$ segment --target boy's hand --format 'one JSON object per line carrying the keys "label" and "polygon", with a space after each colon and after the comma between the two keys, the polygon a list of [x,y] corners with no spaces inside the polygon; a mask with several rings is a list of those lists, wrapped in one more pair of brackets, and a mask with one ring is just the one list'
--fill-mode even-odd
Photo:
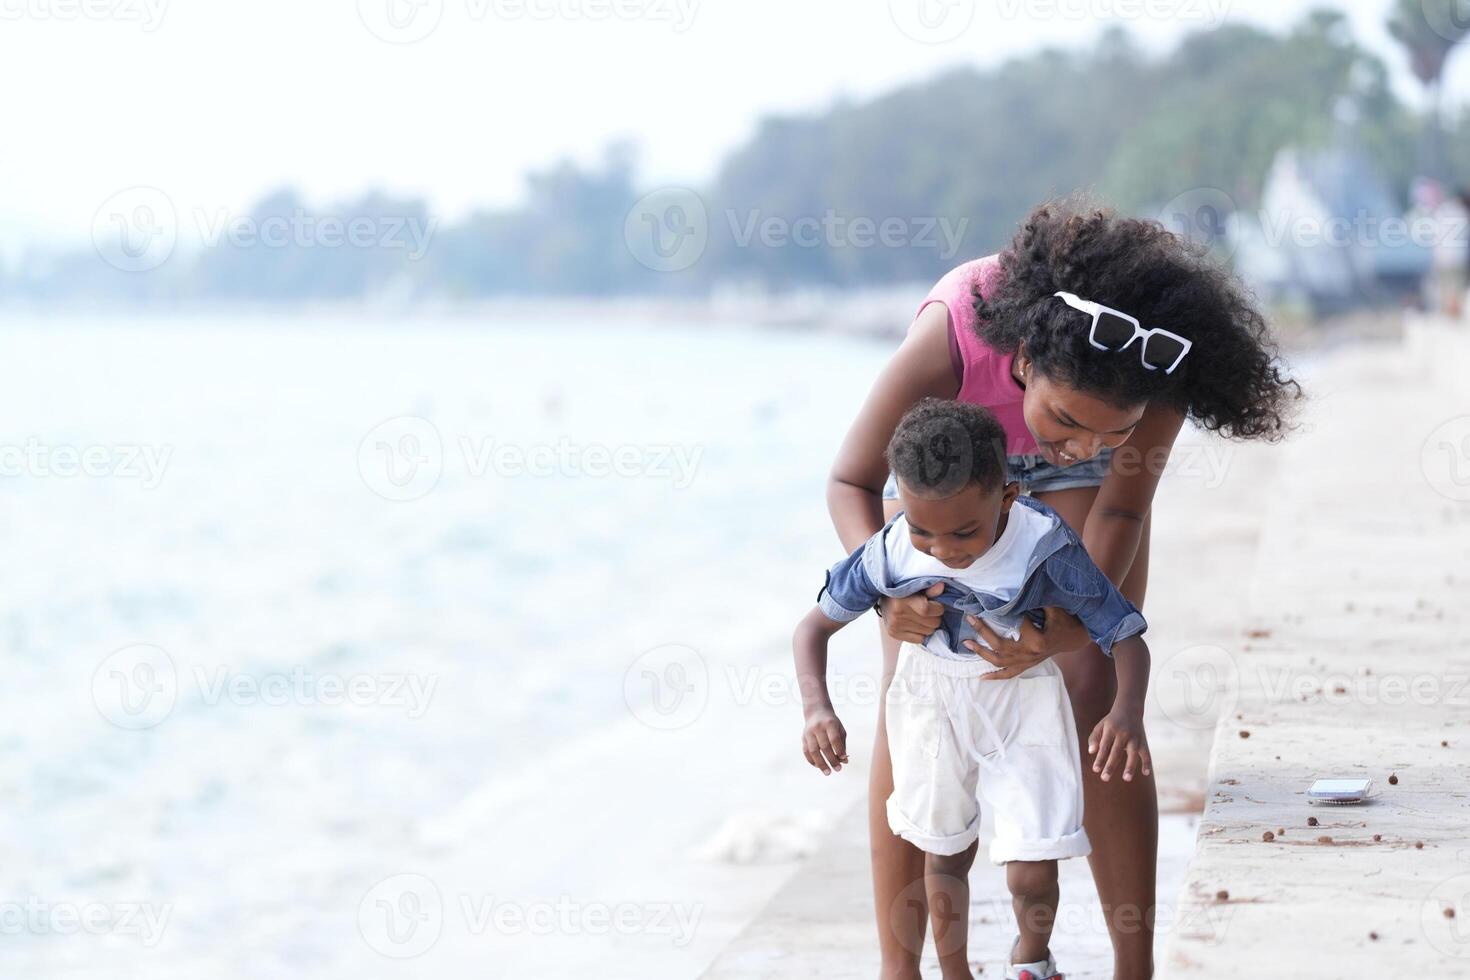
{"label": "boy's hand", "polygon": [[808,714],[803,734],[803,751],[807,761],[828,776],[834,771],[840,771],[842,764],[849,761],[845,746],[846,734],[844,727],[831,709],[817,709]]}
{"label": "boy's hand", "polygon": [[1088,740],[1088,751],[1094,758],[1092,768],[1095,773],[1101,773],[1102,781],[1109,781],[1113,774],[1121,768],[1123,781],[1131,781],[1139,769],[1144,776],[1151,775],[1151,757],[1147,745],[1141,714],[1115,708],[1096,725]]}
{"label": "boy's hand", "polygon": [[938,581],[925,592],[902,598],[886,597],[880,603],[883,625],[888,635],[902,642],[921,644],[941,626],[944,606],[933,600],[943,593],[944,584]]}

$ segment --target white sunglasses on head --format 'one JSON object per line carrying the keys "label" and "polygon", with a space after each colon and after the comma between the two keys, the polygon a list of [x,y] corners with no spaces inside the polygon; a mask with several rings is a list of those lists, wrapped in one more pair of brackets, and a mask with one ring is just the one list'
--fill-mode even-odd
{"label": "white sunglasses on head", "polygon": [[1135,317],[1095,302],[1084,300],[1069,292],[1059,291],[1053,295],[1062,299],[1068,306],[1093,316],[1088,340],[1094,348],[1120,353],[1141,337],[1140,358],[1144,368],[1151,370],[1163,369],[1167,375],[1175,370],[1192,347],[1190,340],[1163,328],[1143,328]]}

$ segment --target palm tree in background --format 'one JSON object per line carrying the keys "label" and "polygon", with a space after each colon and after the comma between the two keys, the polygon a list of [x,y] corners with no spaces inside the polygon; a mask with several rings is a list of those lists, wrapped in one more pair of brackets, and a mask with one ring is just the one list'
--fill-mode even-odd
{"label": "palm tree in background", "polygon": [[1446,177],[1441,113],[1443,72],[1446,60],[1455,47],[1470,31],[1470,4],[1463,0],[1395,0],[1387,22],[1388,32],[1406,49],[1412,71],[1428,92],[1430,105],[1426,120],[1424,169],[1427,174],[1441,179]]}

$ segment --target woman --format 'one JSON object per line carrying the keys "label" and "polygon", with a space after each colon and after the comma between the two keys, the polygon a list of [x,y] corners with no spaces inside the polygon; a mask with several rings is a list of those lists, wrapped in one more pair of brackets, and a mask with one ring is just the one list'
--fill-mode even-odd
{"label": "woman", "polygon": [[[1265,322],[1236,280],[1156,223],[1127,219],[1076,199],[1039,206],[1005,252],[962,265],[944,277],[925,300],[903,343],[879,377],[842,445],[829,480],[828,506],[845,551],[858,547],[896,512],[895,500],[886,499],[883,450],[903,413],[923,397],[957,398],[986,405],[1005,425],[1011,477],[1062,515],[1082,537],[1093,560],[1141,609],[1148,572],[1151,502],[1170,450],[1186,418],[1229,437],[1276,439],[1287,429],[1287,407],[1301,389],[1281,372]],[[1116,978],[1151,976],[1158,818],[1153,778],[1105,782],[1084,766],[1085,826],[1093,846],[1090,863],[1114,945]],[[922,852],[890,833],[883,806],[893,786],[881,708],[870,782],[869,817],[877,914],[885,979],[917,978],[927,913],[911,904],[924,866]],[[1003,640],[972,619],[993,649],[971,648],[1012,676],[1049,657],[1055,658],[1066,680],[1079,734],[1091,732],[1114,698],[1112,665],[1071,615],[1049,609],[1044,629],[1027,625],[1018,641]],[[900,641],[919,642],[939,625],[941,606],[922,595],[882,604],[885,691],[894,670]]]}

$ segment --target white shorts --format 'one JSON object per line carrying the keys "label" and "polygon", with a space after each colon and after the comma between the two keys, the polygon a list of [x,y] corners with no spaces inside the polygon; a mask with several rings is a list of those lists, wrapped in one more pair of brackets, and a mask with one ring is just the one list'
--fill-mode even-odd
{"label": "white shorts", "polygon": [[979,679],[996,668],[977,657],[974,663],[943,659],[905,642],[885,701],[886,731],[892,761],[894,792],[887,802],[887,818],[893,832],[926,852],[947,855],[962,852],[979,837],[980,797],[992,809],[995,831],[989,854],[992,862],[1053,860],[1088,855],[1091,847],[1082,825],[1083,805],[1079,746],[1070,703],[1059,669],[1049,659],[1011,680],[987,681]]}

